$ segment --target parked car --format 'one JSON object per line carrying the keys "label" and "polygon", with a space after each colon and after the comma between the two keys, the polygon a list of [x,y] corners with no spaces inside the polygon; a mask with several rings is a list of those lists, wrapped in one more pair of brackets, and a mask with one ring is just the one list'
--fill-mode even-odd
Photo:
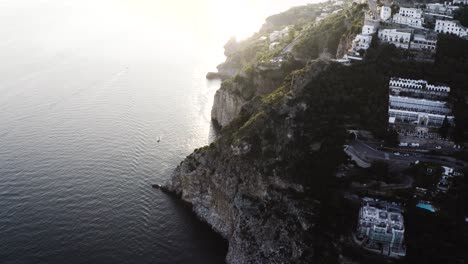
{"label": "parked car", "polygon": [[400,153],[399,152],[395,152],[394,155],[399,156],[400,156]]}
{"label": "parked car", "polygon": [[435,148],[439,150],[443,148],[441,146],[437,146],[437,147]]}

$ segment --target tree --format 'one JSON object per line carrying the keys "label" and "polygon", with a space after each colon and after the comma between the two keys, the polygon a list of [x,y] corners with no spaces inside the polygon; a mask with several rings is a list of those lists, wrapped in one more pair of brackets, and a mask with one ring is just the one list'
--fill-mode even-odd
{"label": "tree", "polygon": [[440,135],[444,138],[447,138],[449,129],[450,128],[450,124],[449,124],[447,116],[446,115],[443,121],[442,125],[439,129],[439,131]]}
{"label": "tree", "polygon": [[456,10],[454,15],[454,19],[458,20],[464,27],[468,27],[468,6],[464,6],[466,7],[461,7],[457,10]]}
{"label": "tree", "polygon": [[385,137],[385,141],[387,145],[394,147],[398,146],[399,144],[399,136],[397,132],[395,130],[391,129],[387,132],[387,133]]}

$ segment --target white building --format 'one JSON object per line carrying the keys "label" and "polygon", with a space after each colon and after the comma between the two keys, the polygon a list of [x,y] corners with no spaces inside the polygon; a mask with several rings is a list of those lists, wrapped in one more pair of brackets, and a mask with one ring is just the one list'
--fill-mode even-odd
{"label": "white building", "polygon": [[468,5],[468,0],[453,0],[453,4],[461,4]]}
{"label": "white building", "polygon": [[456,35],[460,37],[464,37],[468,35],[468,30],[461,25],[458,21],[454,20],[436,20],[435,31],[439,33],[443,33],[452,34]]}
{"label": "white building", "polygon": [[401,24],[406,25],[412,27],[419,28],[423,28],[423,19],[421,18],[415,18],[399,15],[401,14],[397,14],[393,16],[393,22],[397,24]]}
{"label": "white building", "polygon": [[374,25],[366,24],[362,27],[362,34],[366,34],[368,35],[376,33],[377,29],[378,28]]}
{"label": "white building", "polygon": [[378,33],[378,38],[382,41],[388,43],[393,44],[398,48],[409,49],[412,34],[412,30],[404,29],[381,29]]}
{"label": "white building", "polygon": [[423,26],[424,20],[422,16],[423,15],[423,11],[419,9],[413,8],[407,8],[401,7],[398,14],[393,15],[393,21],[394,23],[406,25],[411,27],[422,28]]}
{"label": "white building", "polygon": [[356,234],[357,238],[364,242],[361,244],[367,249],[389,256],[406,256],[406,251],[404,245],[404,234],[405,230],[403,217],[401,207],[396,204],[369,198],[363,198],[361,208],[359,212],[359,217],[357,230]]}
{"label": "white building", "polygon": [[411,49],[424,50],[432,52],[436,52],[437,42],[437,36],[433,36],[429,34],[415,34],[412,41],[411,40],[410,47]]}
{"label": "white building", "polygon": [[381,8],[380,17],[382,21],[386,21],[390,19],[392,15],[392,11],[390,7],[386,6],[382,6]]}
{"label": "white building", "polygon": [[427,4],[426,7],[426,13],[431,13],[445,15],[452,15],[454,11],[458,9],[459,7],[460,6],[449,5],[438,3],[433,3],[431,4]]}
{"label": "white building", "polygon": [[[424,80],[417,80],[392,77],[389,83],[389,123],[391,126],[404,124],[414,126],[419,131],[424,131],[428,132],[428,128],[440,128],[446,117],[449,124],[454,124],[454,117],[451,109],[445,101],[438,101],[441,99],[446,100],[450,91],[450,87],[443,85],[433,85]],[[424,98],[432,98],[430,99],[422,99]],[[435,98],[438,100],[433,100]]]}
{"label": "white building", "polygon": [[356,54],[357,57],[358,51],[362,50],[366,50],[369,49],[371,43],[373,38],[373,34],[376,33],[379,25],[379,23],[375,21],[371,20],[366,20],[364,26],[363,25],[361,34],[356,35],[355,39],[353,40],[352,47],[349,51],[352,53]]}
{"label": "white building", "polygon": [[395,123],[404,123],[419,126],[438,128],[442,126],[443,122],[446,117],[450,124],[453,124],[454,117],[451,113],[451,109],[448,107],[446,102],[437,101],[407,97],[389,95],[389,117]]}
{"label": "white building", "polygon": [[409,8],[401,7],[398,14],[402,16],[416,18],[422,18],[423,14],[423,12],[421,9],[413,8]]}
{"label": "white building", "polygon": [[389,82],[390,94],[394,95],[407,94],[427,95],[431,96],[434,95],[443,97],[447,97],[450,92],[450,87],[443,85],[436,85],[430,84],[425,80],[418,80],[408,79],[402,78],[392,77]]}
{"label": "white building", "polygon": [[354,51],[365,50],[369,49],[370,45],[372,41],[372,35],[362,34],[358,34],[355,38],[352,44],[352,50]]}

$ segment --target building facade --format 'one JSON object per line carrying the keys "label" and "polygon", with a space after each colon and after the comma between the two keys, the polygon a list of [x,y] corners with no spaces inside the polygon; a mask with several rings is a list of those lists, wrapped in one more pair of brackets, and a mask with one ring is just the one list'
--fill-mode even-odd
{"label": "building facade", "polygon": [[443,85],[436,85],[430,84],[425,80],[417,80],[402,78],[392,77],[389,82],[390,94],[399,96],[400,95],[408,95],[414,97],[434,97],[436,96],[442,98],[448,97],[450,91],[450,87]]}
{"label": "building facade", "polygon": [[459,7],[460,6],[449,5],[438,3],[431,3],[426,5],[426,12],[431,13],[450,16],[454,13],[455,9],[456,11]]}
{"label": "building facade", "polygon": [[352,50],[358,52],[356,51],[362,50],[366,50],[369,48],[372,41],[372,35],[362,34],[358,34],[355,38],[352,44]]}
{"label": "building facade", "polygon": [[423,16],[423,11],[419,9],[413,8],[407,8],[401,7],[398,14],[393,15],[393,21],[394,23],[406,25],[411,27],[422,28],[423,26],[424,21]]}
{"label": "building facade", "polygon": [[407,29],[381,29],[378,33],[378,37],[380,41],[388,43],[393,44],[398,48],[409,49],[412,33],[412,31]]}
{"label": "building facade", "polygon": [[424,80],[417,80],[392,77],[389,83],[389,125],[395,127],[406,126],[405,130],[411,127],[418,131],[424,131],[428,132],[428,128],[440,128],[446,119],[451,126],[454,122],[454,117],[451,109],[445,100],[448,96],[450,92],[450,87],[443,85],[433,85]]}
{"label": "building facade", "polygon": [[389,95],[389,118],[395,123],[406,124],[431,128],[437,128],[441,127],[446,117],[449,124],[453,124],[455,116],[451,115],[451,110],[445,102],[435,101],[431,100]]}
{"label": "building facade", "polygon": [[380,253],[384,255],[393,256],[406,256],[406,250],[404,244],[404,231],[405,233],[404,222],[401,207],[396,204],[369,198],[363,198],[361,207],[359,213],[358,227],[357,228],[356,237],[362,241],[363,241],[362,246],[366,248]]}
{"label": "building facade", "polygon": [[436,52],[437,44],[437,37],[436,35],[424,34],[415,34],[412,41],[411,40],[410,47],[411,49],[422,50],[430,51],[430,52],[434,53]]}
{"label": "building facade", "polygon": [[411,8],[401,7],[398,14],[402,16],[416,18],[422,18],[423,12],[421,9],[413,8]]}
{"label": "building facade", "polygon": [[374,25],[369,24],[365,24],[362,28],[362,34],[366,34],[368,35],[376,33],[377,29],[378,28]]}
{"label": "building facade", "polygon": [[468,5],[468,0],[453,0],[453,4],[461,4]]}
{"label": "building facade", "polygon": [[458,21],[454,20],[436,20],[435,29],[436,32],[441,33],[452,34],[456,35],[460,37],[464,37],[468,35],[467,29],[462,26]]}

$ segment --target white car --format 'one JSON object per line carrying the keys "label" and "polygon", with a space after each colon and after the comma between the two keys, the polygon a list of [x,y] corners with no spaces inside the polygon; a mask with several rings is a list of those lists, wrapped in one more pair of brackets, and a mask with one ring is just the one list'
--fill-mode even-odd
{"label": "white car", "polygon": [[399,152],[395,152],[394,155],[399,156],[400,156],[400,153]]}
{"label": "white car", "polygon": [[443,148],[441,146],[437,146],[437,147],[435,148],[439,150]]}

